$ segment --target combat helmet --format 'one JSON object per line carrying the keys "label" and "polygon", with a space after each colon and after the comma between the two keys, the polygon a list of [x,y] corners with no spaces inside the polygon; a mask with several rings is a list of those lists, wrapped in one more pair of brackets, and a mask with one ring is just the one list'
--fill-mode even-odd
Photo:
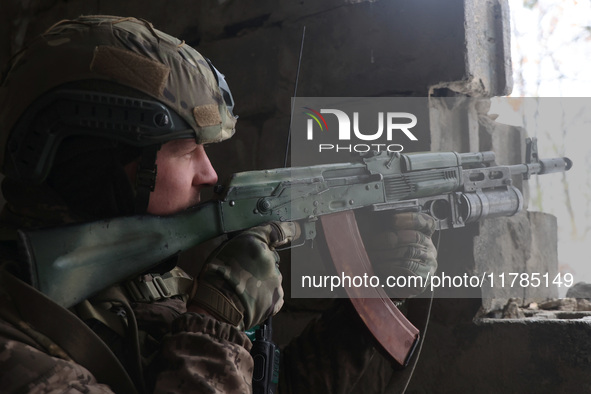
{"label": "combat helmet", "polygon": [[31,42],[12,59],[0,83],[0,170],[6,177],[39,184],[47,177],[57,148],[64,139],[73,135],[94,136],[117,140],[144,150],[140,166],[147,167],[148,176],[137,177],[144,184],[139,187],[153,190],[155,176],[153,172],[157,146],[173,139],[193,138],[200,144],[218,142],[233,136],[236,118],[233,114],[233,99],[223,75],[217,71],[210,61],[182,41],[156,29],[148,22],[141,19],[110,16],[85,16],[76,19],[60,21]]}

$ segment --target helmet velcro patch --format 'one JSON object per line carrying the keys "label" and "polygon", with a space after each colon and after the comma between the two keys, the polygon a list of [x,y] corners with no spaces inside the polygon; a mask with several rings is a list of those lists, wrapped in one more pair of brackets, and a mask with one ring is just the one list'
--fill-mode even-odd
{"label": "helmet velcro patch", "polygon": [[217,104],[210,104],[208,105],[204,105],[193,108],[193,114],[196,122],[199,127],[206,127],[210,126],[219,125],[223,122],[222,121]]}
{"label": "helmet velcro patch", "polygon": [[110,46],[97,46],[94,51],[94,55],[90,66],[90,70],[99,74],[112,78],[118,82],[147,93],[157,97],[161,97],[167,81],[168,76],[170,72],[170,68],[163,64],[127,50]]}

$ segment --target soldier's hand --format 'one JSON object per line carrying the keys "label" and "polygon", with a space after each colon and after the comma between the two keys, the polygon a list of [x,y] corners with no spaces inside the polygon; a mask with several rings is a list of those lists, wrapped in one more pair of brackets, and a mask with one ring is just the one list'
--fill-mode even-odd
{"label": "soldier's hand", "polygon": [[436,228],[436,222],[432,217],[423,213],[408,212],[396,214],[386,214],[381,217],[372,219],[373,227],[371,233],[365,235],[364,240],[369,257],[375,272],[379,276],[382,284],[390,276],[398,278],[396,282],[399,286],[406,282],[406,286],[386,287],[386,291],[390,297],[400,299],[415,296],[423,292],[428,284],[427,280],[432,277],[437,268],[437,252],[431,237]]}
{"label": "soldier's hand", "polygon": [[272,222],[242,232],[224,243],[213,252],[206,262],[197,280],[194,294],[189,302],[189,306],[197,306],[219,319],[243,329],[248,329],[278,312],[282,306],[284,294],[281,284],[282,278],[279,268],[279,257],[274,248],[290,242],[299,236],[299,226],[294,222]]}

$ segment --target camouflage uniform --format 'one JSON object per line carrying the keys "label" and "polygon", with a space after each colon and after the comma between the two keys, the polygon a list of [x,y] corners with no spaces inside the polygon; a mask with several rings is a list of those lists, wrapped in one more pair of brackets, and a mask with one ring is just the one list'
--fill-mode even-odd
{"label": "camouflage uniform", "polygon": [[[235,327],[205,315],[186,312],[187,287],[172,297],[152,301],[133,298],[123,284],[104,291],[70,309],[78,318],[67,320],[68,310],[58,311],[54,317],[38,312],[45,321],[33,325],[25,307],[18,302],[27,298],[33,305],[41,296],[8,273],[27,279],[27,270],[19,261],[16,245],[16,229],[33,228],[136,213],[133,202],[137,192],[120,167],[142,154],[144,145],[162,143],[177,138],[192,138],[199,144],[223,141],[234,133],[235,118],[232,114],[213,68],[200,54],[177,39],[155,29],[148,22],[132,18],[90,16],[71,21],[61,21],[26,46],[11,62],[0,87],[1,160],[4,174],[3,193],[7,201],[0,218],[0,272],[5,285],[0,287],[0,392],[51,392],[55,391],[108,392],[112,389],[57,344],[60,335],[45,335],[46,327],[68,321],[72,324],[61,329],[71,335],[73,344],[89,326],[98,337],[88,349],[73,349],[83,353],[98,354],[95,344],[107,344],[126,370],[139,392],[249,392],[252,370],[251,345],[246,335]],[[115,130],[115,140],[96,138],[96,130],[80,138],[69,138],[46,155],[50,160],[42,165],[44,170],[30,172],[17,156],[18,140],[10,142],[10,130],[23,125],[25,131],[35,126],[30,124],[37,100],[53,90],[63,88],[96,91],[162,102],[180,116],[175,122],[187,125],[185,129],[147,131],[135,127]],[[116,363],[100,366],[99,370],[118,372]]]}
{"label": "camouflage uniform", "polygon": [[[249,351],[252,345],[240,328],[250,326],[281,309],[283,298],[274,247],[298,232],[288,224],[278,229],[262,226],[230,240],[211,256],[195,290],[185,286],[173,295],[155,300],[134,296],[131,285],[118,284],[65,311],[51,303],[55,316],[41,312],[31,317],[26,308],[43,297],[16,277],[27,278],[27,270],[19,261],[15,230],[138,213],[132,202],[136,193],[123,172],[101,163],[110,162],[127,163],[143,151],[134,130],[117,136],[117,141],[131,144],[131,148],[87,136],[65,140],[55,155],[55,163],[44,163],[55,170],[28,173],[11,149],[2,149],[3,193],[8,202],[0,215],[0,290],[0,390],[4,392],[129,392],[166,392],[250,393],[253,365]],[[23,121],[21,115],[37,97],[62,86],[126,94],[130,92],[165,103],[182,117],[188,129],[149,136],[148,141],[162,143],[174,138],[194,138],[198,144],[221,141],[233,135],[235,120],[205,58],[182,42],[154,29],[148,22],[131,18],[90,16],[58,23],[15,58],[0,89],[0,146],[10,145],[8,130]],[[340,300],[283,350],[279,392],[382,392],[393,371],[346,300]],[[188,294],[192,289],[192,303],[214,313],[203,297],[204,282],[217,290],[237,308],[239,321],[187,311]],[[434,270],[431,249],[421,251],[398,250],[395,258],[385,259],[406,269]],[[105,343],[114,363],[91,370],[92,358]],[[87,349],[76,346],[78,337],[89,330],[86,337],[98,336]],[[382,254],[388,256],[388,249],[399,248],[394,234],[381,247]],[[425,243],[427,238],[413,234],[407,234],[412,243]],[[62,330],[55,335],[47,335],[46,323]],[[73,349],[64,347],[63,333],[70,338]],[[157,274],[167,275],[171,267],[165,263]],[[53,59],[51,64],[41,64],[40,59]],[[87,362],[82,363],[72,354],[77,353]],[[269,265],[257,266],[257,260],[263,260]],[[260,291],[243,291],[246,285]]]}

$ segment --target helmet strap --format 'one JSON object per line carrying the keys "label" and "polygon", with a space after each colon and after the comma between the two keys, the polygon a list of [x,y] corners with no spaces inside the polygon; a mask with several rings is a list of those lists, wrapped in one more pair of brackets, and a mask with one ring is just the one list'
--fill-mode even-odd
{"label": "helmet strap", "polygon": [[136,187],[135,210],[136,213],[146,213],[148,206],[150,193],[155,189],[157,173],[156,159],[158,151],[161,147],[160,143],[143,148],[141,159],[137,169],[136,178]]}

